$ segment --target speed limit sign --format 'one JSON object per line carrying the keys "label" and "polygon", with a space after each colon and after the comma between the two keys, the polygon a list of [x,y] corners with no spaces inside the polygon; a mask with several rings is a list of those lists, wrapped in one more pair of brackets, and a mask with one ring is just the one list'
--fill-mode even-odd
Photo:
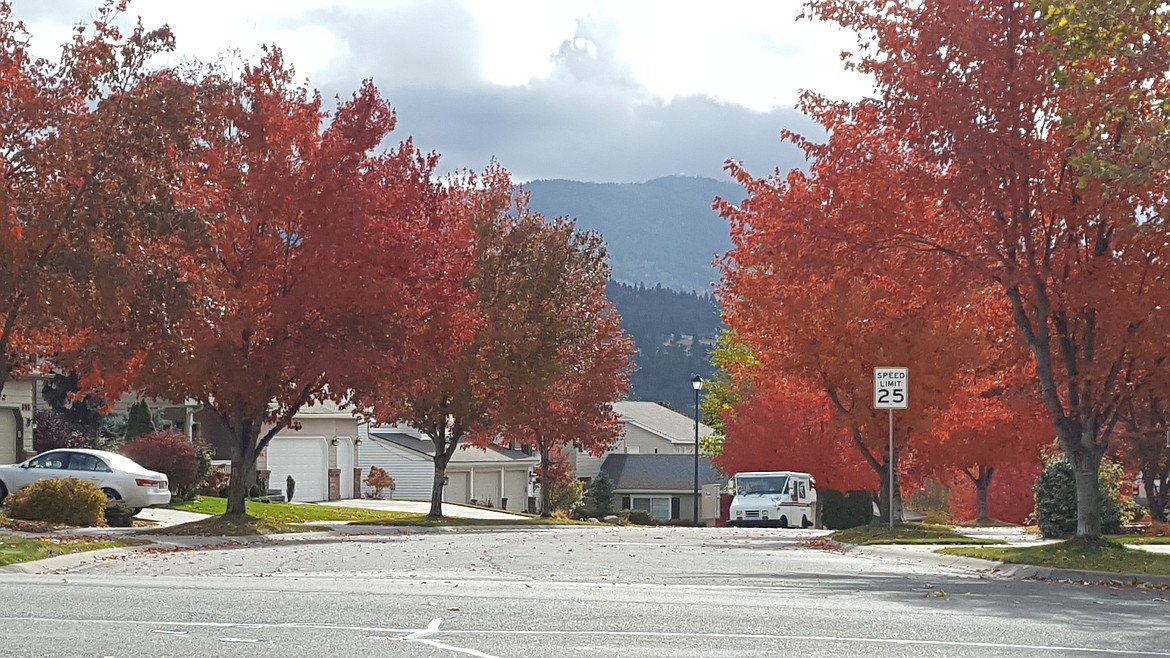
{"label": "speed limit sign", "polygon": [[902,367],[874,367],[874,409],[908,409],[908,368]]}

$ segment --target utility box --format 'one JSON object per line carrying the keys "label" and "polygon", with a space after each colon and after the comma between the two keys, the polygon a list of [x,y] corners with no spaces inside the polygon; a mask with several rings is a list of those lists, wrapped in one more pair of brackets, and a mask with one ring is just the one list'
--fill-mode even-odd
{"label": "utility box", "polygon": [[711,526],[718,525],[718,520],[720,516],[721,507],[720,502],[720,496],[722,485],[718,484],[704,484],[701,489],[700,518],[707,526]]}

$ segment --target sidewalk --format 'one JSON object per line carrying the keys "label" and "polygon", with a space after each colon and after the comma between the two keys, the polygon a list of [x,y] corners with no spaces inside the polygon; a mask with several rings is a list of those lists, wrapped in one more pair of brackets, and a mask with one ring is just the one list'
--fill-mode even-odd
{"label": "sidewalk", "polygon": [[[422,501],[366,499],[345,499],[336,501],[315,503],[319,505],[358,508],[374,510],[404,512],[426,514],[430,511],[430,503]],[[448,503],[444,503],[442,509],[445,516],[474,519],[511,520],[521,520],[527,517],[502,511],[485,509]]]}

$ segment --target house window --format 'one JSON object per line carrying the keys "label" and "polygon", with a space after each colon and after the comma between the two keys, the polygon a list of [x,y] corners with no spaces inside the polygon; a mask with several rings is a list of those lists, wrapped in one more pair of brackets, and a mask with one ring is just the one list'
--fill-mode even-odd
{"label": "house window", "polygon": [[665,496],[622,496],[623,509],[641,510],[647,512],[655,519],[661,521],[668,521],[672,518],[672,513],[677,507],[677,499]]}

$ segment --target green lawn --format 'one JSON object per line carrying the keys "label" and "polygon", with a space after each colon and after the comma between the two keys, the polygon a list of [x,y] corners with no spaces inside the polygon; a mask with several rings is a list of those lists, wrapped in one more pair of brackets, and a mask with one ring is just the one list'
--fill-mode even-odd
{"label": "green lawn", "polygon": [[311,530],[311,528],[289,524],[323,521],[340,521],[364,525],[428,527],[449,526],[496,526],[569,525],[583,522],[548,519],[525,515],[514,520],[474,519],[451,517],[432,519],[421,513],[382,511],[337,506],[270,502],[266,503],[250,501],[246,503],[247,516],[240,518],[222,517],[226,510],[226,499],[202,496],[196,500],[172,505],[172,509],[213,515],[214,518],[148,531],[143,534],[226,536],[252,536]]}
{"label": "green lawn", "polygon": [[[348,521],[352,522],[389,521],[406,518],[416,518],[422,516],[417,514],[320,505],[271,502],[266,503],[250,501],[246,502],[246,514],[257,519],[274,523],[296,523],[320,521]],[[217,497],[201,496],[195,500],[171,505],[173,509],[219,516],[226,512],[226,499]]]}
{"label": "green lawn", "polygon": [[841,543],[857,545],[892,544],[974,544],[978,545],[1003,544],[1003,541],[982,539],[956,534],[950,526],[915,524],[898,524],[891,530],[885,525],[871,525],[835,531],[830,538]]}
{"label": "green lawn", "polygon": [[1123,535],[1113,535],[1108,538],[1120,544],[1132,544],[1163,545],[1170,544],[1170,537],[1164,536]]}
{"label": "green lawn", "polygon": [[1074,570],[1155,575],[1170,575],[1170,556],[1127,548],[1113,541],[1089,542],[1074,539],[1054,544],[1027,547],[951,548],[941,549],[941,553],[1005,562]]}
{"label": "green lawn", "polygon": [[110,548],[148,545],[153,542],[139,539],[99,539],[91,537],[72,537],[66,536],[25,538],[0,534],[0,566],[35,560],[61,555]]}

